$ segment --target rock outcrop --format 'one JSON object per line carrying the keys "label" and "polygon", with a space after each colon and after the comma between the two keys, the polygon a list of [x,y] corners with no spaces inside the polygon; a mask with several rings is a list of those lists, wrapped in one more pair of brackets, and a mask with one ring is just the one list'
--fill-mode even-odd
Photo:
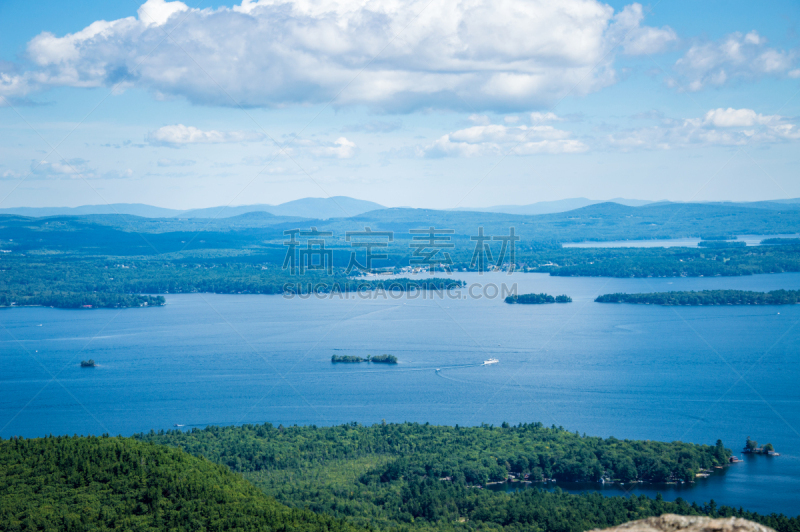
{"label": "rock outcrop", "polygon": [[[608,528],[603,532],[775,532],[774,530],[754,522],[739,518],[723,518],[713,519],[708,517],[692,516],[683,516],[671,514],[629,522],[615,527]],[[590,532],[600,532],[596,530]]]}

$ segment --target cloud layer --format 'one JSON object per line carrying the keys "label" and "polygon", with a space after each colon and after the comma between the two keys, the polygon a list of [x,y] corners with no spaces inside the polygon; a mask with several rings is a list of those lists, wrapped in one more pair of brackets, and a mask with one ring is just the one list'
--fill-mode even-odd
{"label": "cloud layer", "polygon": [[567,94],[582,95],[615,82],[613,63],[615,51],[631,55],[659,52],[678,38],[670,28],[643,27],[642,7],[636,3],[615,14],[611,7],[595,0],[476,0],[470,1],[384,0],[247,0],[231,8],[195,10],[178,1],[148,0],[138,11],[138,16],[111,21],[98,21],[78,32],[59,37],[45,31],[28,44],[28,55],[37,68],[23,73],[0,68],[0,94],[22,99],[35,90],[52,86],[93,87],[103,86],[140,87],[161,95],[180,96],[199,104],[235,106],[277,106],[295,103],[363,104],[375,108],[398,111],[425,108],[526,109],[553,102]]}
{"label": "cloud layer", "polygon": [[665,119],[659,124],[651,127],[632,129],[610,135],[607,140],[609,145],[623,150],[644,149],[671,149],[698,146],[741,146],[749,144],[768,144],[800,140],[800,128],[786,117],[760,114],[751,109],[718,108],[707,112],[704,117],[679,120]]}
{"label": "cloud layer", "polygon": [[706,42],[693,45],[674,65],[679,77],[669,79],[669,84],[682,87],[690,91],[697,91],[707,87],[718,87],[735,80],[750,80],[766,75],[795,78],[800,77],[800,69],[796,68],[797,55],[796,51],[786,51],[768,47],[766,39],[754,30],[746,34],[733,33],[717,42]]}
{"label": "cloud layer", "polygon": [[257,133],[244,131],[235,131],[223,132],[215,130],[211,130],[205,131],[193,126],[186,126],[182,124],[164,126],[152,132],[148,135],[147,139],[150,144],[174,147],[190,144],[215,144],[237,142],[255,141],[263,139],[263,135]]}
{"label": "cloud layer", "polygon": [[552,113],[532,113],[531,118],[532,126],[523,125],[513,126],[486,123],[484,117],[476,116],[472,119],[481,124],[444,135],[431,144],[417,149],[417,155],[430,158],[451,157],[469,157],[510,154],[519,155],[574,153],[585,152],[588,148],[582,141],[570,138],[570,132],[558,129],[548,125],[541,125],[542,121],[556,121],[560,118]]}
{"label": "cloud layer", "polygon": [[613,151],[664,150],[697,147],[728,146],[742,146],[748,144],[771,144],[800,141],[800,127],[786,116],[760,114],[751,109],[718,108],[710,110],[701,118],[672,119],[660,117],[655,126],[626,129],[604,136],[585,134],[578,138],[570,131],[553,127],[545,122],[564,122],[563,118],[551,113],[530,113],[529,118],[531,125],[517,124],[517,120],[505,120],[506,124],[492,124],[486,116],[474,115],[469,118],[477,125],[444,135],[428,145],[416,147],[416,156],[428,158],[498,156],[513,155],[524,156],[540,154],[574,154],[592,150]]}

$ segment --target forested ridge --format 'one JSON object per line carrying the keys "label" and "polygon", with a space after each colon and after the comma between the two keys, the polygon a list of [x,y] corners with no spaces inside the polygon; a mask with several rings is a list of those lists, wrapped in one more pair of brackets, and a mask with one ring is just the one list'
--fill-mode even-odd
{"label": "forested ridge", "polygon": [[161,446],[126,438],[62,436],[37,439],[0,440],[0,530],[6,531],[171,530],[189,531],[206,530],[254,531],[271,530],[306,532],[355,532],[355,528],[342,520],[304,510],[288,508],[267,497],[252,485],[223,466],[192,456],[172,447]]}
{"label": "forested ridge", "polygon": [[675,442],[635,441],[583,436],[555,427],[545,427],[539,423],[508,426],[453,427],[407,423],[366,426],[352,424],[334,427],[275,427],[269,424],[237,427],[210,427],[189,432],[173,431],[163,434],[142,434],[135,436],[144,440],[175,445],[229,466],[235,471],[257,471],[307,467],[332,460],[348,460],[381,455],[391,459],[386,465],[372,471],[363,478],[374,477],[382,481],[412,476],[437,478],[450,477],[456,482],[471,485],[506,479],[509,474],[530,475],[532,481],[547,478],[578,481],[607,479],[667,481],[671,478],[689,480],[702,468],[726,464],[732,452],[719,442],[714,446]]}
{"label": "forested ridge", "polygon": [[738,516],[761,522],[781,532],[800,532],[798,519],[777,515],[763,516],[718,505],[712,501],[702,505],[642,496],[604,497],[596,493],[577,495],[531,488],[512,495],[479,488],[469,482],[499,478],[508,472],[536,471],[531,458],[544,456],[550,476],[590,472],[596,459],[620,476],[658,474],[652,465],[697,467],[725,461],[731,453],[721,444],[701,446],[691,444],[592,438],[536,423],[516,426],[444,427],[408,423],[367,427],[353,424],[336,427],[276,427],[266,424],[141,434],[134,437],[60,437],[0,440],[0,531],[63,530],[255,530],[296,532],[417,531],[578,532],[668,512],[689,515]]}
{"label": "forested ridge", "polygon": [[709,503],[701,505],[639,497],[604,497],[598,494],[575,495],[532,488],[513,495],[479,488],[475,484],[528,474],[566,479],[593,478],[593,474],[605,474],[610,478],[664,478],[682,470],[687,478],[700,468],[727,462],[730,452],[719,441],[715,446],[584,437],[557,427],[547,428],[538,423],[513,426],[447,427],[409,423],[366,426],[352,424],[335,427],[275,427],[269,424],[193,429],[189,432],[172,431],[137,435],[140,439],[173,445],[231,467],[281,503],[345,518],[358,526],[407,531],[421,530],[469,531],[488,530],[515,532],[578,532],[668,512],[693,515],[736,515],[765,522],[780,532],[799,532],[798,519],[781,516],[762,516]]}

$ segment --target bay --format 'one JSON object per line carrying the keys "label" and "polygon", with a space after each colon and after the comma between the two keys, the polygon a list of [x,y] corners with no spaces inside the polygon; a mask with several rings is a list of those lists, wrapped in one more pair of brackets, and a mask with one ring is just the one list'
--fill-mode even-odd
{"label": "bay", "polygon": [[[550,277],[542,274],[459,274],[472,287],[443,298],[403,297],[286,299],[280,296],[194,294],[168,296],[164,308],[69,310],[30,307],[0,310],[0,437],[58,434],[116,434],[213,424],[269,423],[330,425],[355,421],[366,424],[404,421],[470,425],[539,421],[592,435],[714,444],[718,437],[738,455],[746,437],[774,445],[781,457],[753,456],[689,487],[635,485],[631,491],[701,502],[714,501],[761,512],[800,513],[800,306],[668,307],[593,303],[595,296],[606,293],[730,288],[747,290],[800,289],[800,273],[724,278],[628,279]],[[506,305],[492,287],[504,283],[522,293],[570,294],[572,304]],[[399,357],[398,366],[330,364],[331,354],[373,355],[385,353]],[[604,486],[603,493],[627,493],[632,486]],[[601,487],[560,485],[571,492]],[[93,358],[97,368],[80,368],[80,361]],[[488,358],[499,358],[499,364],[482,366]]]}

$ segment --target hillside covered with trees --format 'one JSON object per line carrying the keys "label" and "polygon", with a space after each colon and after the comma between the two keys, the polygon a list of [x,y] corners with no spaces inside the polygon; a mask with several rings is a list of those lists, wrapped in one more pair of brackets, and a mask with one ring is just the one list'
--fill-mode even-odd
{"label": "hillside covered with trees", "polygon": [[728,462],[730,452],[720,441],[713,445],[608,439],[583,436],[555,427],[547,428],[538,423],[509,426],[452,427],[405,423],[364,426],[353,424],[334,427],[275,427],[269,424],[211,428],[136,435],[138,439],[176,446],[232,468],[281,503],[345,518],[358,526],[380,530],[433,531],[577,532],[668,512],[691,515],[736,515],[762,521],[780,532],[799,532],[800,520],[783,516],[763,516],[710,504],[700,505],[641,497],[604,497],[598,494],[571,495],[556,489],[554,493],[534,487],[515,494],[487,489],[487,482],[505,480],[511,473],[518,478],[597,479],[601,476],[623,479],[692,478],[697,470]]}
{"label": "hillside covered with trees", "polygon": [[300,509],[291,509],[267,497],[251,484],[225,467],[188,454],[173,447],[160,446],[127,438],[64,437],[0,440],[0,531],[73,530],[190,530],[245,531],[280,530],[302,532],[356,532],[346,521]]}
{"label": "hillside covered with trees", "polygon": [[784,532],[800,532],[800,520],[780,515],[765,516],[710,503],[701,505],[641,496],[605,497],[597,493],[571,495],[557,488],[552,492],[533,487],[514,494],[478,488],[475,483],[507,479],[507,474],[563,478],[593,478],[597,474],[629,479],[690,475],[698,468],[725,462],[731,453],[719,442],[713,446],[594,438],[535,423],[516,426],[445,427],[405,423],[365,427],[355,424],[332,427],[276,427],[266,424],[141,434],[134,437],[60,437],[0,440],[0,531],[64,530],[253,530],[292,532],[353,532],[362,531],[433,532],[580,532],[664,513],[745,517]]}

